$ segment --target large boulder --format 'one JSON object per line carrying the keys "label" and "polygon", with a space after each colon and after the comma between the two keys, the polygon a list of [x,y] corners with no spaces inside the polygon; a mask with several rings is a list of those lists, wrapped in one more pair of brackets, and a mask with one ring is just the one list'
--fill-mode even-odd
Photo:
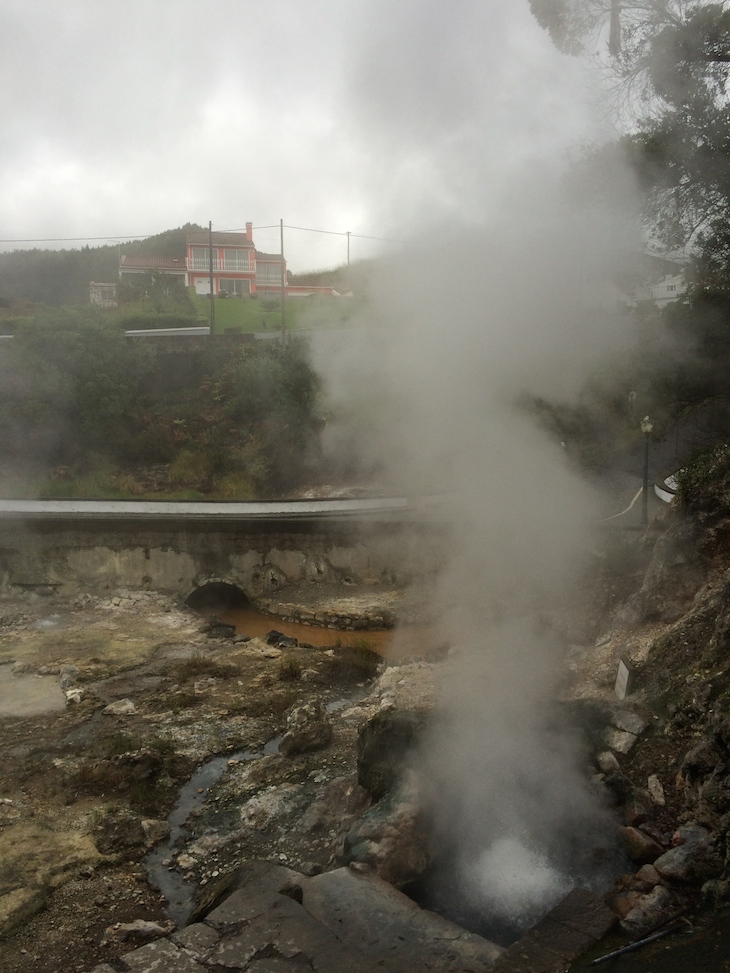
{"label": "large boulder", "polygon": [[419,710],[384,709],[378,712],[360,728],[357,745],[358,781],[377,801],[396,785],[405,768],[408,756],[423,730],[426,722],[426,712]]}
{"label": "large boulder", "polygon": [[358,863],[369,866],[382,879],[397,887],[401,887],[424,876],[430,864],[429,835],[424,818],[417,778],[412,773],[407,775],[399,787],[393,789],[365,814],[346,836],[344,844],[344,863]]}

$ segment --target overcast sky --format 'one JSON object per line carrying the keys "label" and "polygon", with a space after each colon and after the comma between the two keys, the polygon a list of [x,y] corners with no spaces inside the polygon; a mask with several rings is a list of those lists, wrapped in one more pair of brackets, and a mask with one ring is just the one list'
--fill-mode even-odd
{"label": "overcast sky", "polygon": [[[517,170],[531,164],[535,177],[583,140],[604,135],[608,122],[598,103],[600,79],[586,67],[557,53],[530,15],[526,0],[226,0],[0,0],[0,235],[1,239],[104,237],[90,245],[159,232],[191,221],[221,229],[239,229],[249,220],[256,227],[255,242],[260,249],[278,251],[278,220],[292,226],[352,233],[351,258],[368,256],[376,245],[355,235],[401,239],[455,221],[486,221]],[[290,268],[296,272],[344,263],[345,237],[290,231],[284,239]],[[0,243],[2,249],[31,246],[81,246],[85,242]]]}

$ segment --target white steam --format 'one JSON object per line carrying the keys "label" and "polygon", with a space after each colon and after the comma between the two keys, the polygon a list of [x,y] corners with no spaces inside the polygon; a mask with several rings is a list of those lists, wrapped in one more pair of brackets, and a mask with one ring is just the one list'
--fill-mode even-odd
{"label": "white steam", "polygon": [[559,871],[541,854],[520,843],[517,838],[498,838],[490,848],[483,852],[471,867],[466,870],[466,876],[475,893],[476,897],[492,914],[499,915],[506,912],[506,918],[514,925],[525,925],[537,918],[543,910],[546,901],[555,901],[568,893],[573,887],[574,883],[572,879]]}
{"label": "white steam", "polygon": [[[397,159],[410,138],[417,153],[432,149],[430,172],[449,180],[448,193],[434,190],[436,220],[424,227],[425,199],[415,232],[400,254],[382,262],[358,339],[351,337],[339,353],[328,347],[318,362],[338,421],[329,431],[329,447],[354,455],[378,475],[382,486],[409,494],[442,493],[448,498],[451,538],[434,603],[444,637],[455,647],[438,720],[420,759],[439,849],[453,861],[476,904],[513,923],[533,920],[574,884],[595,882],[596,854],[608,847],[612,823],[592,790],[577,733],[556,714],[554,700],[560,673],[561,638],[555,621],[585,567],[592,522],[599,517],[595,493],[571,468],[566,450],[542,433],[529,404],[536,396],[570,401],[592,370],[626,341],[626,319],[617,312],[613,274],[635,243],[630,200],[608,212],[578,203],[553,155],[515,161],[514,153],[498,173],[494,144],[516,145],[514,133],[503,126],[540,116],[538,145],[544,146],[547,128],[565,118],[565,104],[556,105],[548,71],[529,99],[508,59],[515,56],[514,45],[499,53],[493,42],[486,87],[478,87],[482,69],[463,18],[418,26],[416,17],[404,62],[418,65],[416,86],[400,62],[398,77],[408,90],[394,89],[389,109],[368,102],[361,115],[376,147],[392,149]],[[439,30],[452,60],[460,49],[469,68],[460,88],[458,71],[448,74],[451,113],[417,55],[419,30],[424,30],[424,52],[432,51]],[[374,92],[391,90],[380,77]],[[459,197],[448,215],[444,200]],[[493,82],[508,76],[512,89]],[[537,83],[533,64],[525,76]],[[481,14],[474,25],[489,26]]]}

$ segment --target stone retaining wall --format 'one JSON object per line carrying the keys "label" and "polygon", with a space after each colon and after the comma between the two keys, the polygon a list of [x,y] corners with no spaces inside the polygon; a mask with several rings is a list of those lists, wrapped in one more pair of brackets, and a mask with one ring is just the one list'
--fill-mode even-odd
{"label": "stone retaining wall", "polygon": [[[239,586],[252,602],[282,618],[286,615],[265,607],[263,602],[285,586],[307,582],[334,584],[404,584],[436,573],[442,556],[443,529],[412,523],[333,523],[301,522],[283,531],[280,523],[210,524],[198,521],[150,524],[79,521],[72,527],[62,522],[0,523],[0,586],[47,587],[98,589],[121,587],[157,589],[186,597],[196,588],[215,579]],[[323,625],[362,627],[360,618],[316,620],[298,616],[294,619]]]}

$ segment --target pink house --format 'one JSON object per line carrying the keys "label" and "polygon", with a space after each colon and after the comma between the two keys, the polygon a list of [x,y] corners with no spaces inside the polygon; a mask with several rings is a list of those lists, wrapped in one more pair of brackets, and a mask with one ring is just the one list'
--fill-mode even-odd
{"label": "pink house", "polygon": [[256,293],[256,253],[253,240],[251,223],[246,223],[246,233],[230,233],[215,231],[211,234],[207,231],[191,231],[187,233],[186,244],[187,284],[195,289],[197,294],[206,295],[210,294],[211,274],[211,241],[212,245],[212,265],[213,293],[217,295],[225,291],[230,297],[241,297]]}
{"label": "pink house", "polygon": [[[212,275],[213,294],[217,296],[224,293],[230,297],[240,297],[256,295],[263,297],[278,297],[281,293],[282,281],[282,254],[266,254],[255,249],[252,223],[246,222],[245,233],[199,230],[188,232],[186,236],[186,258],[121,256],[119,272],[121,278],[132,274],[153,273],[169,274],[182,278],[186,286],[192,287],[198,295],[210,295]],[[325,286],[305,287],[286,285],[286,296],[305,296],[316,293],[335,294],[333,288]],[[284,260],[283,271],[287,275],[286,264]]]}

